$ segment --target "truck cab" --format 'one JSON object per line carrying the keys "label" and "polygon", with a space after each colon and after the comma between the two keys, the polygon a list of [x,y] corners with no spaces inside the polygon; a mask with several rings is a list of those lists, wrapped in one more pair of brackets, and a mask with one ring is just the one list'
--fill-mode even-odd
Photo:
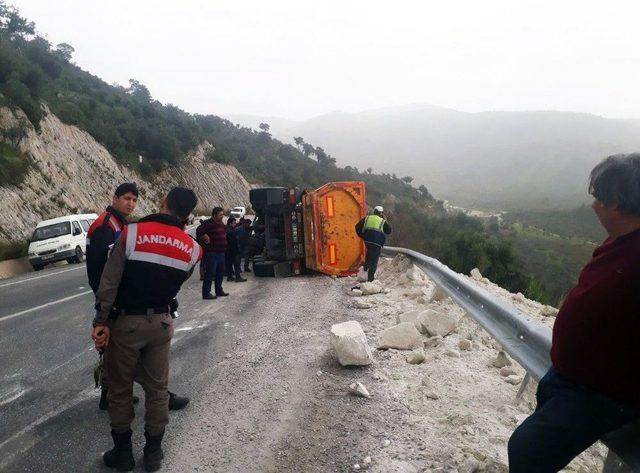
{"label": "truck cab", "polygon": [[356,274],[364,259],[365,247],[363,242],[355,233],[355,224],[366,215],[365,192],[364,183],[358,181],[329,183],[313,191],[301,191],[297,188],[278,187],[253,189],[249,192],[251,204],[256,214],[254,225],[255,238],[261,238],[263,242],[261,254],[254,258],[254,269],[256,276],[271,276],[299,274],[305,268],[331,275],[340,276]]}

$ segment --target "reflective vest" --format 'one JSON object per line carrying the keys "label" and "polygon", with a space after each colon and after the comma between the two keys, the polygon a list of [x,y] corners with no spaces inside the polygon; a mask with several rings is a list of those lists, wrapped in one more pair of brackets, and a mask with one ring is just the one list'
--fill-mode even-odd
{"label": "reflective vest", "polygon": [[122,230],[121,242],[124,246],[126,260],[115,303],[116,308],[130,309],[160,307],[170,304],[179,291],[181,286],[201,259],[202,249],[182,228],[181,224],[176,217],[160,214],[154,214],[143,218],[135,224],[129,224]]}
{"label": "reflective vest", "polygon": [[366,242],[380,246],[384,246],[386,239],[384,231],[385,220],[376,214],[365,217],[363,228],[363,238]]}
{"label": "reflective vest", "polygon": [[365,218],[363,230],[373,230],[384,233],[384,226],[385,220],[381,217],[377,215],[370,215]]}

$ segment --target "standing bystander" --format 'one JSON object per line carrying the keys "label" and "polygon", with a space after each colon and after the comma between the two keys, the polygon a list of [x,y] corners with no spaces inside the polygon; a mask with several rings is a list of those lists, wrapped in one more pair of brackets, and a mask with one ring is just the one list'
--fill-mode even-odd
{"label": "standing bystander", "polygon": [[[225,254],[227,247],[227,234],[225,226],[223,222],[223,210],[220,206],[212,209],[212,218],[204,221],[200,224],[196,231],[197,241],[204,247],[203,264],[204,275],[202,286],[202,298],[208,300],[230,295],[224,291],[222,285],[225,273]],[[212,284],[214,284],[215,290],[215,296],[211,292]]]}
{"label": "standing bystander", "polygon": [[509,469],[510,473],[553,472],[561,470],[575,457],[604,435],[640,417],[640,380],[636,371],[640,363],[640,153],[607,157],[593,169],[590,176],[589,191],[594,198],[592,208],[609,236],[594,252],[593,256],[580,273],[577,284],[566,297],[554,323],[551,354],[552,366],[538,384],[536,409],[513,433],[508,443]]}

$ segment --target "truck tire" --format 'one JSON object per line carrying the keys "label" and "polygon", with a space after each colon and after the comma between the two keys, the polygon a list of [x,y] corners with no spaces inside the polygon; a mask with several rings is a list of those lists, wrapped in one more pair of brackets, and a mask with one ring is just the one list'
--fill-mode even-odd
{"label": "truck tire", "polygon": [[39,271],[43,269],[44,269],[45,265],[43,264],[32,264],[34,271]]}
{"label": "truck tire", "polygon": [[267,260],[265,261],[254,261],[253,270],[255,277],[275,277],[275,266],[279,263],[276,261]]}

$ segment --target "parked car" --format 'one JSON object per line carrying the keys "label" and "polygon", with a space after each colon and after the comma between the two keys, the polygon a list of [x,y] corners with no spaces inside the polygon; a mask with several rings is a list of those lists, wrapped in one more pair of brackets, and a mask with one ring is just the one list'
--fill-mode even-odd
{"label": "parked car", "polygon": [[240,219],[244,217],[246,213],[246,211],[245,207],[239,206],[233,208],[230,213],[230,216],[236,218],[236,219]]}
{"label": "parked car", "polygon": [[98,216],[93,214],[84,214],[70,215],[42,221],[38,223],[29,241],[28,254],[29,262],[36,271],[43,269],[47,264],[58,261],[65,260],[69,263],[79,263],[83,261],[86,250],[86,237],[89,227]]}

